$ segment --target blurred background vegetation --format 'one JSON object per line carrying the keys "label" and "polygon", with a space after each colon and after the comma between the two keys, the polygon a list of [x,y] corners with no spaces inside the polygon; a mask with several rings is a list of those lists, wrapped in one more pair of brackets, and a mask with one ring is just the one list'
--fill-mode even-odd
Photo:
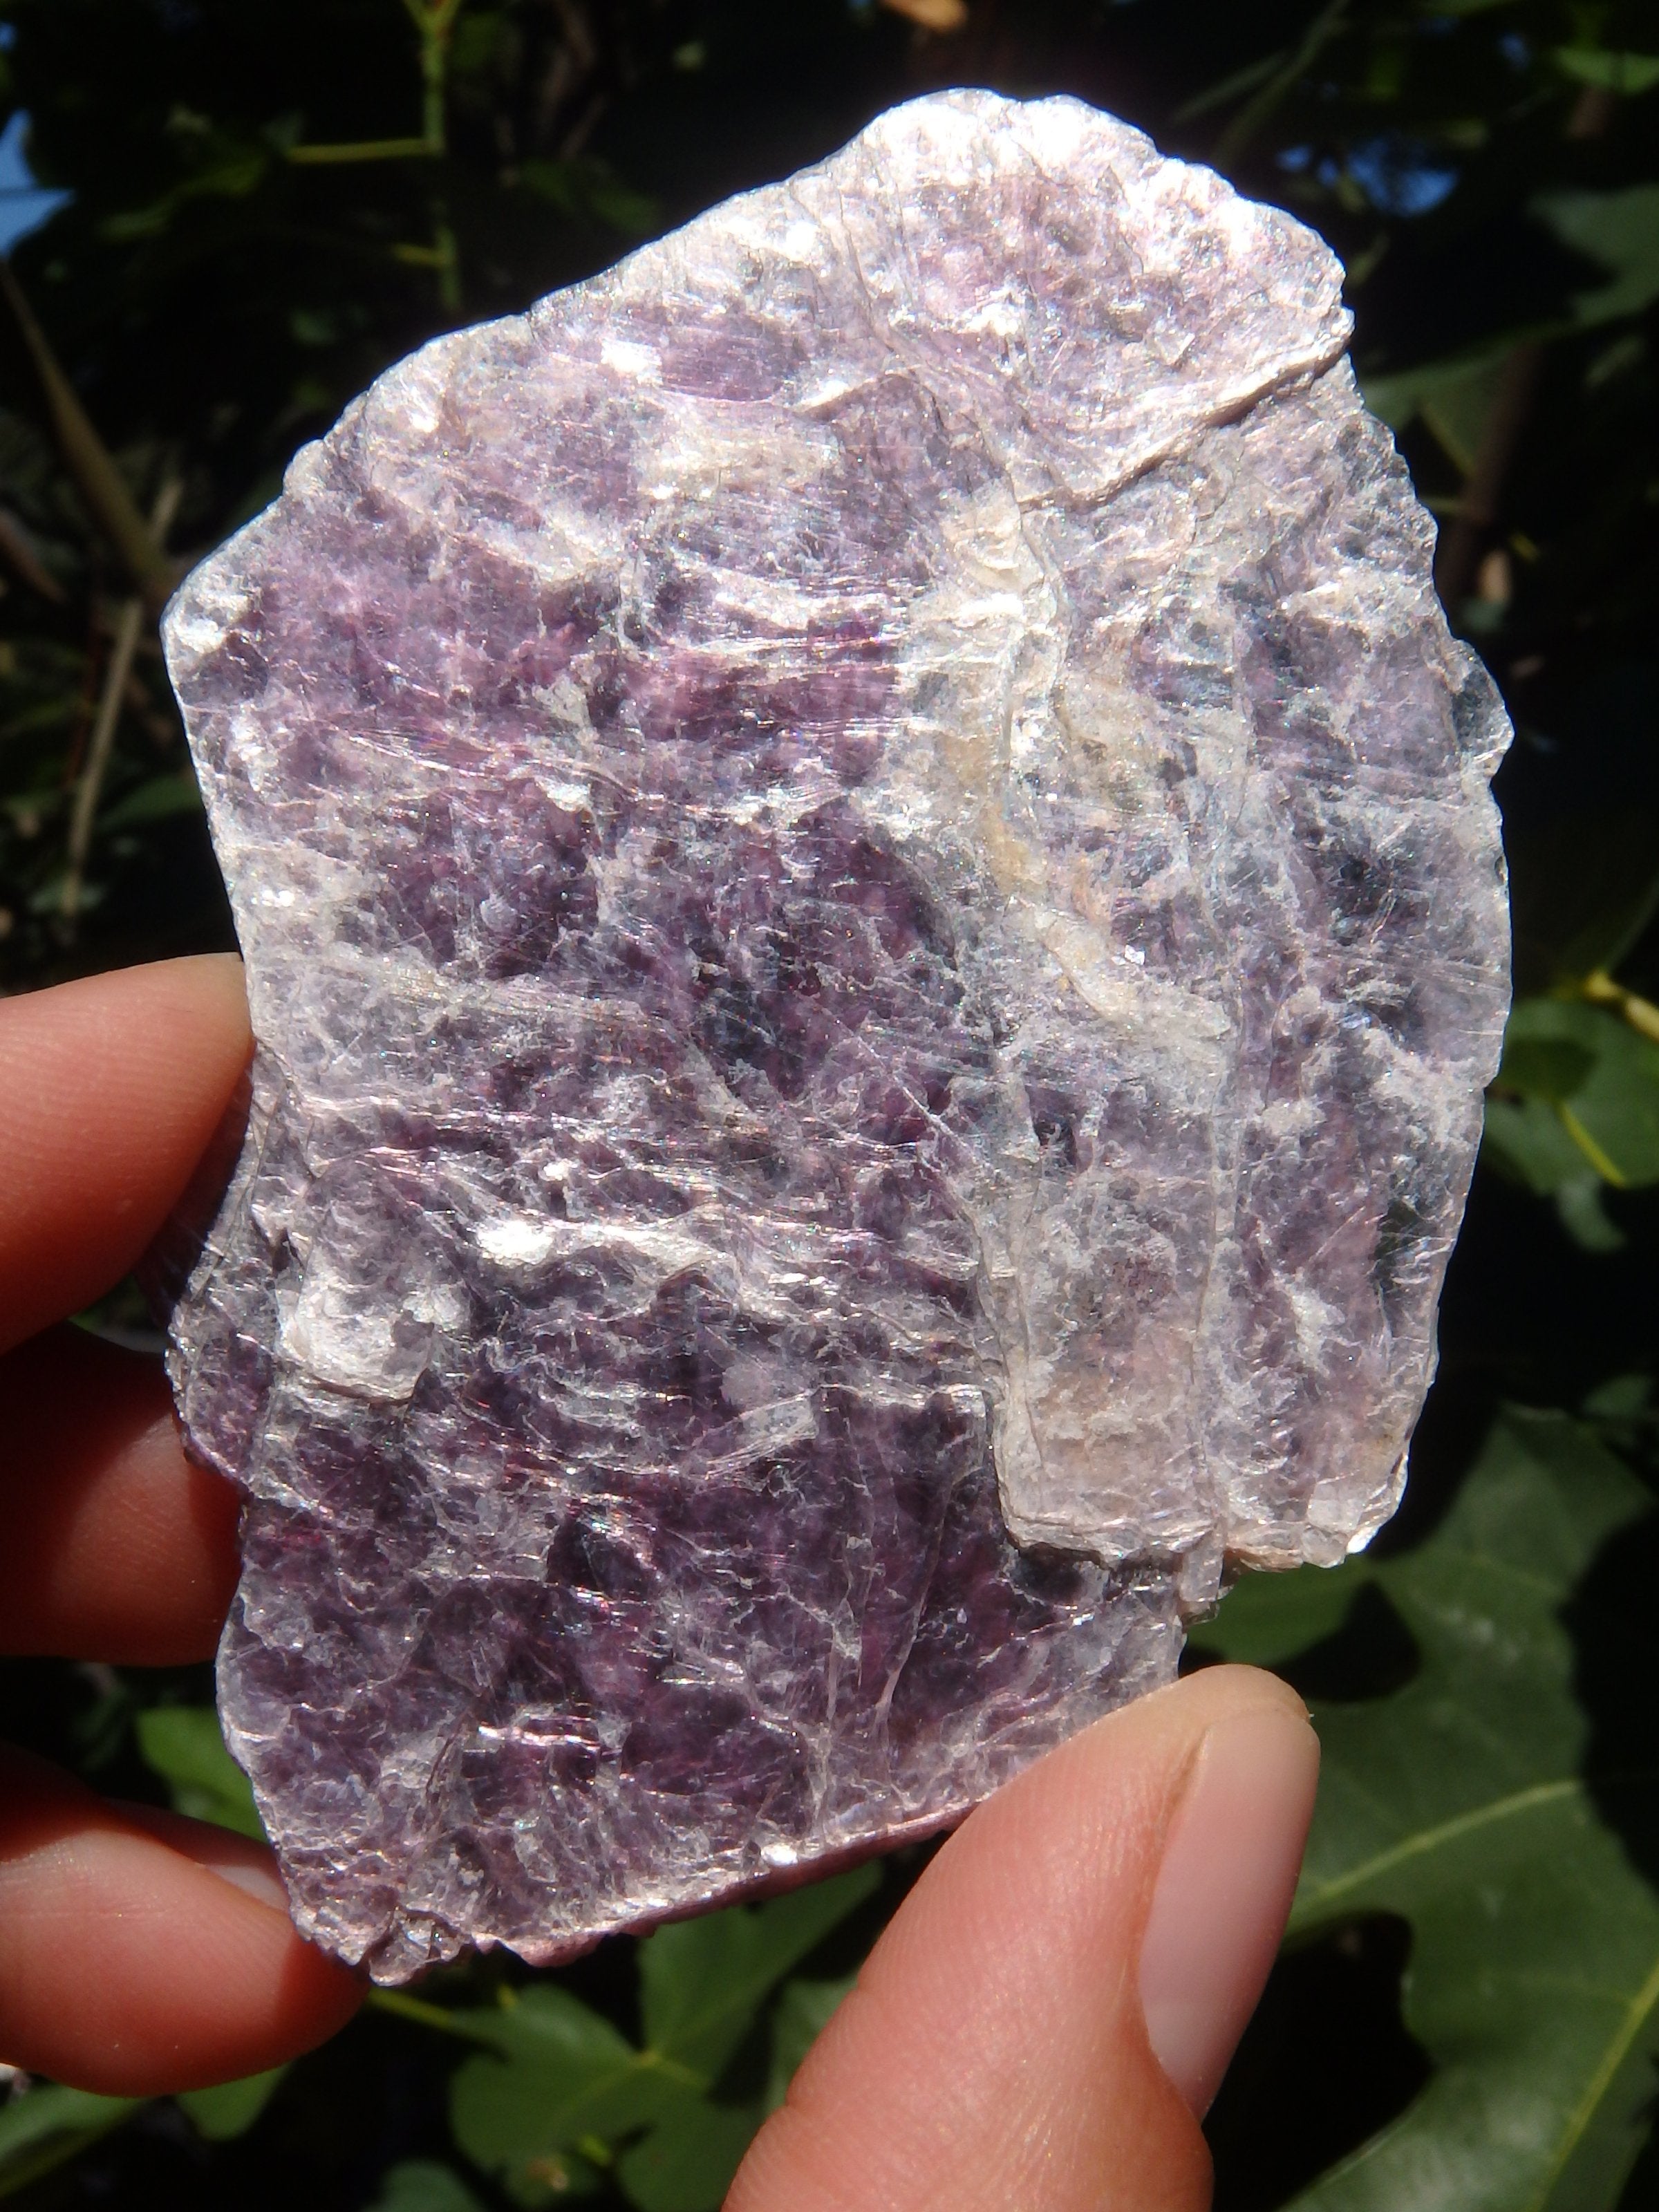
{"label": "blurred background vegetation", "polygon": [[[456,323],[514,311],[721,198],[830,152],[885,105],[950,83],[1082,94],[1318,227],[1346,264],[1360,375],[1442,523],[1439,580],[1453,619],[1504,686],[1518,736],[1498,782],[1516,893],[1517,1007],[1443,1315],[1442,1371],[1416,1445],[1407,1508],[1369,1556],[1333,1574],[1248,1580],[1194,1649],[1277,1664],[1314,1704],[1328,1778],[1291,1938],[1210,2125],[1223,2211],[1595,2212],[1659,2205],[1659,1613],[1654,1387],[1659,1218],[1659,9],[1650,0],[0,0],[0,989],[233,941],[156,637],[155,617],[176,574],[273,495],[288,458],[392,359]],[[334,2044],[276,2078],[137,2107],[14,2079],[0,2111],[0,2191],[27,2205],[398,2207],[407,2212],[589,2201],[708,2212],[747,2137],[926,1856],[912,1853],[769,1907],[714,1916],[548,1977],[489,1960],[378,2002]],[[0,1668],[0,1727],[115,1790],[246,1826],[252,1808],[217,1742],[207,1678],[15,1662]],[[100,1323],[142,1334],[142,1312],[118,1292]]]}

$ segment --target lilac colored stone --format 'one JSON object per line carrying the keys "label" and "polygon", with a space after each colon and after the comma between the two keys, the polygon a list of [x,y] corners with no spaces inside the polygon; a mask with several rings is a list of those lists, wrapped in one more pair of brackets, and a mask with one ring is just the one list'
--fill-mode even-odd
{"label": "lilac colored stone", "polygon": [[221,1656],[221,1703],[309,1933],[393,1981],[469,1944],[506,1943],[533,1960],[945,1824],[1045,1748],[1175,1671],[1182,1626],[1237,1565],[1337,1561],[1394,1508],[1506,1003],[1507,926],[1490,775],[1509,733],[1487,678],[1448,634],[1430,586],[1431,526],[1346,367],[1339,267],[1312,234],[1078,103],[952,93],[896,110],[826,165],[728,204],[526,315],[441,339],[389,373],[291,468],[283,498],[195,573],[170,611],[167,643],[244,946],[258,1050],[242,1157],[175,1316],[173,1370],[191,1449],[244,1486],[246,1569]]}

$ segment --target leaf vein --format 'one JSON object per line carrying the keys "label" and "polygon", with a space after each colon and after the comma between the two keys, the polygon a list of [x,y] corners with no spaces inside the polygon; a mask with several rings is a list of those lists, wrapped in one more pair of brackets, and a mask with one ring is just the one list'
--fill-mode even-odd
{"label": "leaf vein", "polygon": [[1527,2212],[1544,2212],[1559,2178],[1589,2127],[1598,2108],[1646,2021],[1659,2004],[1659,1960],[1658,1957],[1640,1990],[1627,2002],[1620,2030],[1613,2037],[1579,2103],[1572,2113],[1540,2187],[1528,2203]]}
{"label": "leaf vein", "polygon": [[1528,1789],[1476,1808],[1404,1839],[1344,1874],[1331,1877],[1310,1891],[1297,1916],[1300,1919],[1395,1867],[1499,1821],[1583,1793],[1583,1784],[1577,1778],[1567,1778]]}

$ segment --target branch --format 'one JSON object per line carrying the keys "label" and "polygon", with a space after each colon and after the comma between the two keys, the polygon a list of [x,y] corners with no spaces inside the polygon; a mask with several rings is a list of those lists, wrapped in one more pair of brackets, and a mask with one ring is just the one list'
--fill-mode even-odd
{"label": "branch", "polygon": [[157,617],[172,592],[174,574],[113,461],[52,349],[7,260],[0,257],[0,288],[36,369],[64,461],[91,514],[122,560],[148,612]]}
{"label": "branch", "polygon": [[1217,141],[1212,158],[1217,167],[1224,170],[1238,156],[1327,44],[1343,27],[1349,0],[1328,0],[1328,3],[1314,17],[1296,52],[1244,106]]}
{"label": "branch", "polygon": [[23,526],[9,510],[0,507],[0,553],[21,580],[41,596],[56,604],[64,604],[67,595],[59,582],[44,568]]}
{"label": "branch", "polygon": [[1533,402],[1544,355],[1542,342],[1528,341],[1516,347],[1507,356],[1450,528],[1442,536],[1437,550],[1436,581],[1443,602],[1454,614],[1468,593],[1486,539],[1498,521],[1503,486]]}
{"label": "branch", "polygon": [[[67,866],[61,893],[60,912],[72,930],[79,912],[98,805],[112,754],[122,705],[125,699],[147,609],[143,597],[130,598],[120,609],[85,764],[76,789],[68,839]],[[167,477],[158,496],[150,528],[159,550],[176,511],[183,484],[178,476]]]}
{"label": "branch", "polygon": [[300,166],[349,164],[441,156],[445,150],[442,139],[435,141],[424,137],[407,137],[374,141],[293,145],[285,150],[288,162]]}

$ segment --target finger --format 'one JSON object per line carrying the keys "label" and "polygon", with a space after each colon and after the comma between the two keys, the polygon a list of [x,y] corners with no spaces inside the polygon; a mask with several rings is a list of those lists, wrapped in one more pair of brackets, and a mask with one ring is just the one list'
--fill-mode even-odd
{"label": "finger", "polygon": [[159,963],[0,1001],[0,1156],[7,1164],[0,1191],[0,1351],[82,1306],[120,1279],[143,1251],[185,1187],[238,1083],[252,1048],[240,962],[230,955]]}
{"label": "finger", "polygon": [[119,1664],[180,1665],[211,1656],[236,1582],[238,1497],[228,1483],[185,1459],[160,1364],[60,1326],[0,1357],[0,1653],[88,1657]]}
{"label": "finger", "polygon": [[0,1750],[0,2053],[9,2063],[70,2085],[114,2095],[148,2096],[231,2080],[268,2069],[323,2041],[349,2017],[363,1994],[358,1979],[301,1940],[289,1921],[271,1854],[249,1840],[171,1815],[104,1803],[64,1774],[19,1751]]}
{"label": "finger", "polygon": [[796,2077],[786,2104],[759,2134],[733,2185],[726,2212],[1200,2212],[1209,2203],[1210,2165],[1198,2123],[1263,1983],[1286,1915],[1311,1806],[1318,1749],[1298,1699],[1273,1677],[1229,1667],[1208,1670],[1118,1712],[1049,1755],[976,1811],[928,1868]]}

